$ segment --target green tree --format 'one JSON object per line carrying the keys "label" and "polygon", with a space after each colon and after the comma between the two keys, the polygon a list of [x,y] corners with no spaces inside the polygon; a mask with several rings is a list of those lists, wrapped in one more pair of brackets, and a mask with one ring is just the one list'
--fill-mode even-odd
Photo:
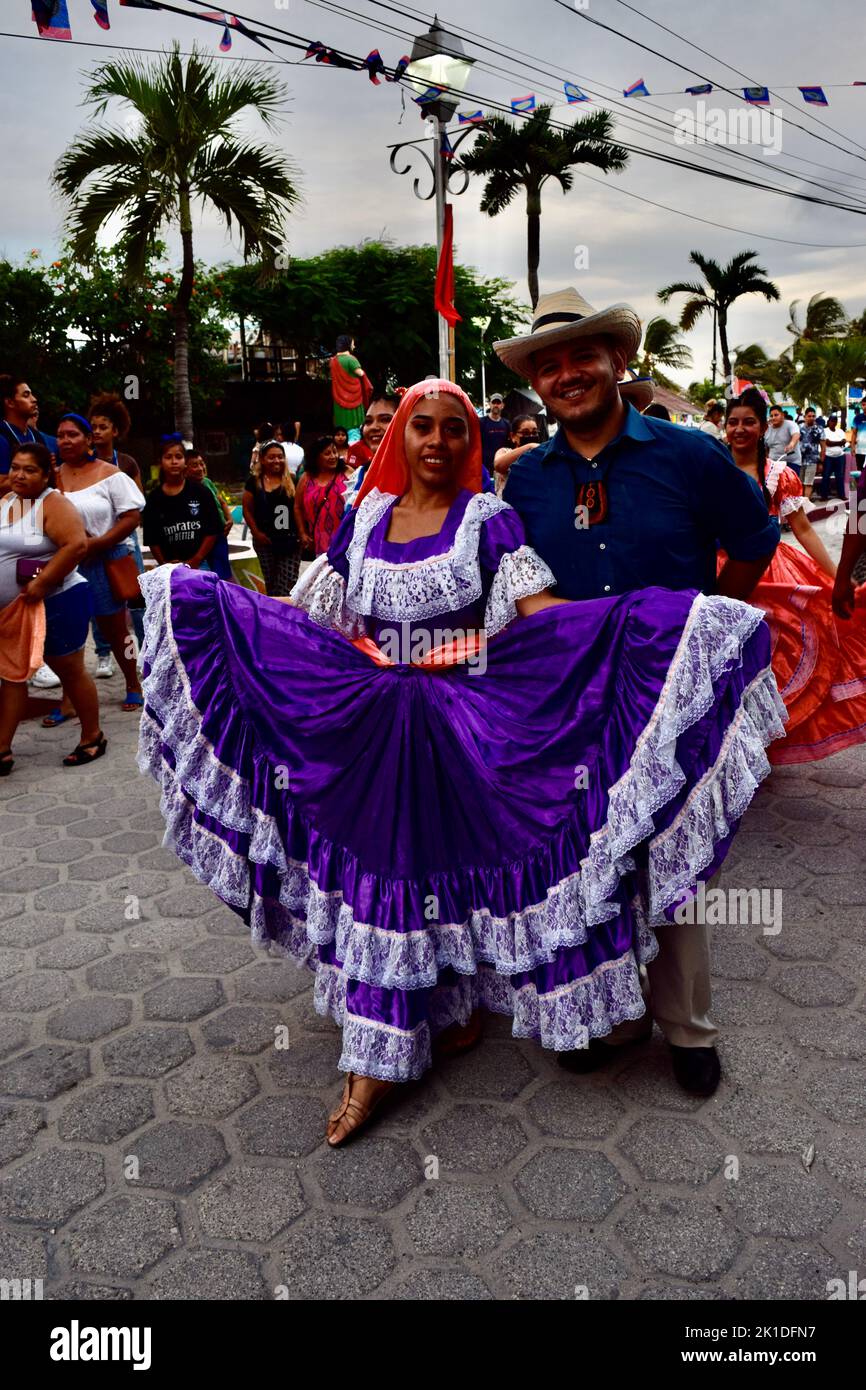
{"label": "green tree", "polygon": [[[436,271],[436,249],[431,246],[396,247],[384,241],[370,241],[355,247],[338,247],[306,260],[293,260],[284,271],[263,282],[257,265],[225,267],[222,273],[226,306],[279,341],[293,345],[301,355],[323,357],[334,350],[336,335],[347,332],[355,337],[360,361],[377,388],[412,383],[438,371],[433,297]],[[512,284],[500,279],[482,279],[472,268],[455,265],[455,302],[463,320],[456,325],[457,381],[480,398],[481,336],[472,318],[491,318],[485,337],[489,388],[504,389],[513,384],[513,375],[489,352],[492,341],[518,333],[525,313],[511,295]]]}
{"label": "green tree", "polygon": [[285,218],[299,200],[293,165],[277,150],[248,141],[237,130],[237,117],[255,110],[268,128],[273,127],[285,99],[284,88],[264,65],[248,65],[230,71],[195,49],[184,61],[177,44],[155,62],[122,59],[102,64],[89,84],[85,100],[101,118],[114,98],[126,104],[138,123],[134,132],[105,125],[91,127],[76,138],[55,166],[54,184],[69,201],[68,227],[74,254],[85,260],[94,256],[98,235],[111,219],[121,218],[126,279],[133,282],[144,277],[148,253],[164,227],[177,228],[182,243],[182,269],[172,300],[175,416],[176,428],[189,438],[194,428],[189,376],[189,313],[194,286],[193,209],[207,206],[240,233],[244,258],[260,254],[266,271],[272,266],[281,247]]}
{"label": "green tree", "polygon": [[744,295],[758,293],[769,301],[778,301],[780,296],[777,286],[766,278],[766,270],[754,263],[757,252],[745,251],[737,254],[724,266],[696,251],[692,251],[689,260],[703,273],[704,283],[677,281],[663,288],[657,296],[665,304],[676,294],[685,294],[689,296],[680,316],[680,327],[685,331],[690,331],[705,313],[716,311],[725,380],[731,378],[731,364],[728,342],[728,316],[731,306]]}
{"label": "green tree", "polygon": [[654,316],[645,325],[642,352],[633,365],[642,375],[651,376],[661,385],[679,391],[678,386],[659,369],[666,366],[674,370],[684,370],[692,365],[692,352],[680,337],[678,326],[662,316]]}
{"label": "green tree", "polygon": [[822,342],[805,342],[802,347],[800,369],[792,379],[788,388],[793,398],[800,403],[812,401],[830,408],[844,401],[847,386],[866,376],[866,337],[850,337]]}
{"label": "green tree", "polygon": [[789,307],[789,322],[786,329],[796,340],[784,353],[796,360],[800,355],[802,345],[808,342],[817,342],[841,337],[848,329],[848,318],[840,301],[836,298],[819,292],[810,298],[806,307],[805,321],[801,323],[799,319],[799,307],[802,300],[794,300]]}
{"label": "green tree", "polygon": [[460,163],[469,173],[484,177],[486,181],[480,205],[482,212],[494,217],[507,208],[521,191],[526,194],[528,283],[533,310],[539,297],[538,272],[540,257],[541,194],[546,183],[553,178],[566,194],[574,184],[573,167],[580,164],[590,165],[606,173],[622,171],[628,162],[628,150],[612,142],[613,122],[609,112],[601,111],[590,114],[564,129],[554,129],[550,123],[551,105],[542,105],[527,120],[518,122],[499,116],[488,119],[470,151],[460,156]]}

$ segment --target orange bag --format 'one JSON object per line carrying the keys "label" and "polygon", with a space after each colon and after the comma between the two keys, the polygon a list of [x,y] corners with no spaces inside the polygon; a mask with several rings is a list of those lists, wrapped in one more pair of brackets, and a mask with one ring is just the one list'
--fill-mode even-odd
{"label": "orange bag", "polygon": [[15,683],[26,682],[43,663],[43,653],[46,630],[45,603],[27,604],[22,594],[20,595],[0,611],[0,678]]}

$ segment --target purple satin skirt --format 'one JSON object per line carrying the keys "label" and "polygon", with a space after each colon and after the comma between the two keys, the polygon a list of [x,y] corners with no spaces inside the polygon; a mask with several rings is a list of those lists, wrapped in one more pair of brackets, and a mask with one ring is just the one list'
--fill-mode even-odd
{"label": "purple satin skirt", "polygon": [[410,666],[379,667],[346,640],[291,607],[181,566],[159,568],[142,581],[147,599],[145,704],[138,764],[160,783],[167,842],[194,873],[249,924],[254,940],[289,954],[315,971],[315,1006],[343,1026],[342,1069],[396,1081],[417,1078],[430,1064],[431,1038],[480,1006],[513,1015],[513,1033],[558,1050],[576,1049],[644,1011],[638,968],[658,951],[654,930],[723,860],[740,818],[769,767],[763,748],[783,733],[784,712],[769,666],[769,636],[760,611],[729,600],[655,588],[607,599],[559,606],[517,621],[488,643],[485,670],[461,667],[429,673]]}

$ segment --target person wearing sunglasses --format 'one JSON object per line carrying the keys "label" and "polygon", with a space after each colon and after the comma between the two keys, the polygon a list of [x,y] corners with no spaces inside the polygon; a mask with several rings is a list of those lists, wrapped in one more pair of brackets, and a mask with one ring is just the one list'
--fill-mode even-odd
{"label": "person wearing sunglasses", "polygon": [[497,450],[493,462],[497,495],[501,493],[507,480],[509,471],[513,463],[525,453],[538,446],[541,441],[536,415],[523,414],[515,417],[512,422],[508,445]]}

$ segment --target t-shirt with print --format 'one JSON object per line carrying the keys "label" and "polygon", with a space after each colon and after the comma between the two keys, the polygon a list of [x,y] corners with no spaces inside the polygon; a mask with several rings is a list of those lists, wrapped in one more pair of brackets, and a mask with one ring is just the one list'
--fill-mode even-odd
{"label": "t-shirt with print", "polygon": [[167,562],[186,562],[196,553],[207,536],[221,536],[223,532],[223,520],[211,493],[202,485],[187,478],[181,492],[175,495],[167,495],[159,485],[148,496],[142,517],[143,533],[145,545],[158,548]]}

